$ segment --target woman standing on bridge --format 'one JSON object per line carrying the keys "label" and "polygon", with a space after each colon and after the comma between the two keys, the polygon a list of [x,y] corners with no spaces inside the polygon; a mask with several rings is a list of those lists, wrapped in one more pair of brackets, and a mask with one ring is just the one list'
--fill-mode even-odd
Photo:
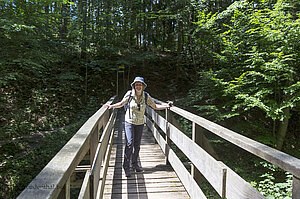
{"label": "woman standing on bridge", "polygon": [[126,143],[125,147],[123,167],[125,172],[126,177],[131,177],[130,166],[130,159],[131,157],[133,171],[139,172],[143,171],[138,164],[138,156],[139,154],[142,135],[144,124],[144,116],[146,104],[154,109],[159,110],[170,108],[171,103],[164,105],[156,104],[148,93],[144,91],[147,86],[148,85],[144,82],[144,78],[140,77],[136,77],[131,84],[132,90],[128,91],[120,102],[110,105],[104,105],[110,109],[113,108],[120,108],[125,105],[126,112],[125,115],[125,133]]}

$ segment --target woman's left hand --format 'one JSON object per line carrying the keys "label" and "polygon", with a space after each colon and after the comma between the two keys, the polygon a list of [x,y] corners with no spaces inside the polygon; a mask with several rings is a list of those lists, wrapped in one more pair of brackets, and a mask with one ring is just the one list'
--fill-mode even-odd
{"label": "woman's left hand", "polygon": [[109,108],[107,109],[111,109],[111,105],[107,104],[105,104],[102,106]]}

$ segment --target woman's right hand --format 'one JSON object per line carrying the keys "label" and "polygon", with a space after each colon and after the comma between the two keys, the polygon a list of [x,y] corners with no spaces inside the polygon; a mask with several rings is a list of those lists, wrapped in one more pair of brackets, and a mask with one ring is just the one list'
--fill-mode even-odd
{"label": "woman's right hand", "polygon": [[167,101],[167,103],[169,106],[169,108],[173,106],[173,101]]}

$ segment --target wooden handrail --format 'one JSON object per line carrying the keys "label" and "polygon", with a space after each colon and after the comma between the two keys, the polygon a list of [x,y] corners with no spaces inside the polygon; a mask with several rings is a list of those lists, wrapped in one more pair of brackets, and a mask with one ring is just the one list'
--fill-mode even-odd
{"label": "wooden handrail", "polygon": [[300,160],[292,156],[275,149],[263,144],[246,137],[219,125],[201,117],[186,111],[177,107],[172,107],[170,110],[184,117],[206,129],[224,139],[257,156],[277,166],[299,178],[300,178]]}
{"label": "wooden handrail", "polygon": [[[111,146],[112,139],[113,135],[112,129],[114,125],[116,117],[116,110],[114,110],[110,117],[108,122],[100,139],[100,141],[97,148],[94,160],[92,164],[91,172],[92,180],[92,190],[93,198],[102,198],[102,191],[104,185],[105,184],[100,184],[100,189],[99,188],[99,183],[101,183],[101,178],[103,178],[103,176],[101,176],[101,168],[105,159],[106,156],[109,156],[111,148],[107,146]],[[103,167],[104,172],[106,172],[107,166],[109,165],[104,165],[104,169]],[[101,190],[101,191],[97,191],[100,190]]]}
{"label": "wooden handrail", "polygon": [[106,175],[108,167],[109,159],[111,152],[112,145],[114,132],[113,134],[113,127],[115,122],[116,116],[116,110],[114,110],[110,117],[106,126],[103,132],[96,150],[94,160],[91,166],[91,170],[87,171],[86,174],[85,178],[82,184],[80,192],[78,199],[79,199],[102,198],[103,196],[104,187],[105,183]]}
{"label": "wooden handrail", "polygon": [[[95,114],[88,119],[85,123],[68,142],[43,169],[23,191],[18,197],[18,199],[47,199],[61,197],[66,198],[62,195],[68,196],[68,193],[64,191],[69,189],[69,179],[72,173],[88,151],[92,148],[91,146],[92,142],[90,138],[94,132],[99,136],[99,129],[104,126],[105,126],[107,122],[105,116],[109,111],[107,108],[102,106]],[[106,104],[111,104],[114,100],[116,96],[113,96]],[[93,157],[90,158],[93,160]]]}
{"label": "wooden handrail", "polygon": [[204,199],[206,199],[205,195],[197,184],[195,180],[189,174],[185,167],[181,162],[174,152],[170,147],[165,139],[160,135],[159,131],[151,121],[149,118],[146,118],[146,123],[148,127],[152,132],[157,142],[160,146],[162,150],[165,154],[167,158],[169,163],[171,164],[178,176],[181,181],[185,187],[191,198]]}
{"label": "wooden handrail", "polygon": [[[265,198],[255,190],[239,176],[223,163],[216,160],[173,125],[157,113],[155,113],[153,109],[147,108],[147,113],[150,119],[147,119],[147,126],[151,129],[153,133],[158,132],[153,125],[154,122],[166,135],[166,139],[171,139],[176,146],[188,157],[195,169],[199,170],[202,174],[222,197],[233,198],[244,198],[252,195],[253,198]],[[193,122],[193,132],[196,126],[202,127],[245,150],[293,174],[293,198],[300,198],[300,160],[294,157],[265,145],[250,139],[203,118],[175,106],[172,106],[169,111],[177,114]],[[159,100],[154,99],[156,103],[165,103]],[[161,138],[157,138],[158,134],[154,136],[162,143]],[[168,148],[170,147],[163,144],[162,148]],[[243,191],[237,187],[243,185]]]}
{"label": "wooden handrail", "polygon": [[[249,152],[293,174],[293,199],[300,198],[300,160],[296,158],[248,138],[223,127],[208,120],[174,106],[166,111],[166,117],[165,119],[148,106],[146,110],[147,114],[146,123],[164,152],[166,156],[167,162],[171,164],[188,192],[192,198],[206,198],[196,181],[197,172],[201,173],[214,188],[221,197],[230,199],[245,198],[264,198],[260,193],[223,163],[215,159],[198,145],[196,135],[204,128],[228,141]],[[92,116],[85,123],[70,140],[56,155],[36,177],[24,190],[18,197],[18,199],[28,198],[32,199],[37,198],[70,198],[70,177],[73,172],[76,172],[76,168],[88,151],[90,152],[90,159],[91,165],[85,165],[85,169],[86,173],[80,193],[78,198],[101,198],[102,196],[113,137],[113,125],[115,121],[116,112],[114,110],[109,118],[110,112],[106,107],[102,107]],[[186,136],[182,131],[172,124],[172,113],[175,113],[189,120],[193,123],[193,140]],[[190,174],[170,146],[171,141],[188,157],[192,164],[192,170]],[[111,104],[117,96],[113,96],[106,104]],[[100,139],[99,133],[101,128],[105,129],[104,130]],[[165,139],[160,133],[161,131],[165,133]],[[155,99],[156,103],[165,103],[160,101]]]}
{"label": "wooden handrail", "polygon": [[[231,170],[225,165],[223,163],[216,160],[208,153],[204,150],[196,143],[178,129],[171,123],[165,123],[170,132],[167,136],[187,157],[191,162],[202,174],[208,181],[217,192],[220,196],[225,197],[229,199],[250,198],[265,198],[249,184]],[[198,186],[195,182],[192,175],[187,176],[187,172],[183,165],[180,161],[175,160],[179,158],[174,157],[174,152],[167,143],[161,136],[156,128],[154,124],[161,124],[157,126],[163,126],[164,122],[161,121],[166,119],[162,117],[152,109],[148,108],[147,113],[153,122],[147,118],[147,125],[153,133],[157,141],[161,146],[167,158],[170,158],[170,162],[175,171],[192,198],[199,198],[199,194],[195,194],[195,190],[201,189]],[[227,174],[228,172],[228,177],[223,174]],[[237,190],[241,187],[241,191]],[[163,129],[162,131],[166,133]],[[202,196],[201,198],[206,198]],[[200,190],[197,192],[201,192]]]}
{"label": "wooden handrail", "polygon": [[[284,170],[289,172],[298,178],[300,178],[300,160],[292,156],[275,149],[263,144],[253,140],[244,136],[219,125],[199,116],[194,114],[175,106],[173,106],[169,109],[173,112],[193,122],[224,139],[257,156],[283,169]],[[161,101],[156,99],[156,101],[160,103],[165,103]]]}

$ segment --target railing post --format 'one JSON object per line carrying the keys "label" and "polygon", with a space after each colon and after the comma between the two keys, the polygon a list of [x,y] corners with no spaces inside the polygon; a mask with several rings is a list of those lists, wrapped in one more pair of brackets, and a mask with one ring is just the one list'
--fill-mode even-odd
{"label": "railing post", "polygon": [[104,129],[107,124],[109,120],[111,113],[112,115],[113,110],[107,110],[104,115],[104,123],[103,127]]}
{"label": "railing post", "polygon": [[90,139],[90,163],[92,164],[94,160],[95,155],[97,148],[99,140],[98,134],[99,135],[98,131],[98,127],[96,127],[91,134]]}
{"label": "railing post", "polygon": [[56,198],[59,199],[70,199],[70,179],[69,177],[67,181],[64,186],[63,188],[62,186],[59,196]]}
{"label": "railing post", "polygon": [[[170,131],[169,124],[172,123],[172,118],[170,109],[166,109],[166,134],[165,141],[166,139],[167,147],[168,147],[169,146],[170,148],[171,142],[171,141],[169,137],[170,133]],[[170,164],[168,158],[168,148],[167,148],[166,149],[166,164],[168,165]]]}
{"label": "railing post", "polygon": [[227,167],[223,162],[219,161],[218,161],[222,169],[221,171],[222,175],[222,180],[220,189],[221,193],[220,191],[220,195],[222,198],[226,198],[226,192],[227,186],[226,188],[227,184],[226,186],[227,178]]}
{"label": "railing post", "polygon": [[[194,122],[192,124],[192,140],[200,146],[202,145],[202,140],[201,135],[203,135],[203,128],[202,128],[197,124]],[[191,174],[199,186],[201,182],[201,178],[203,178],[202,174],[199,171],[192,163],[191,166]]]}
{"label": "railing post", "polygon": [[300,179],[295,176],[293,176],[293,180],[292,193],[292,198],[295,199],[300,199]]}

